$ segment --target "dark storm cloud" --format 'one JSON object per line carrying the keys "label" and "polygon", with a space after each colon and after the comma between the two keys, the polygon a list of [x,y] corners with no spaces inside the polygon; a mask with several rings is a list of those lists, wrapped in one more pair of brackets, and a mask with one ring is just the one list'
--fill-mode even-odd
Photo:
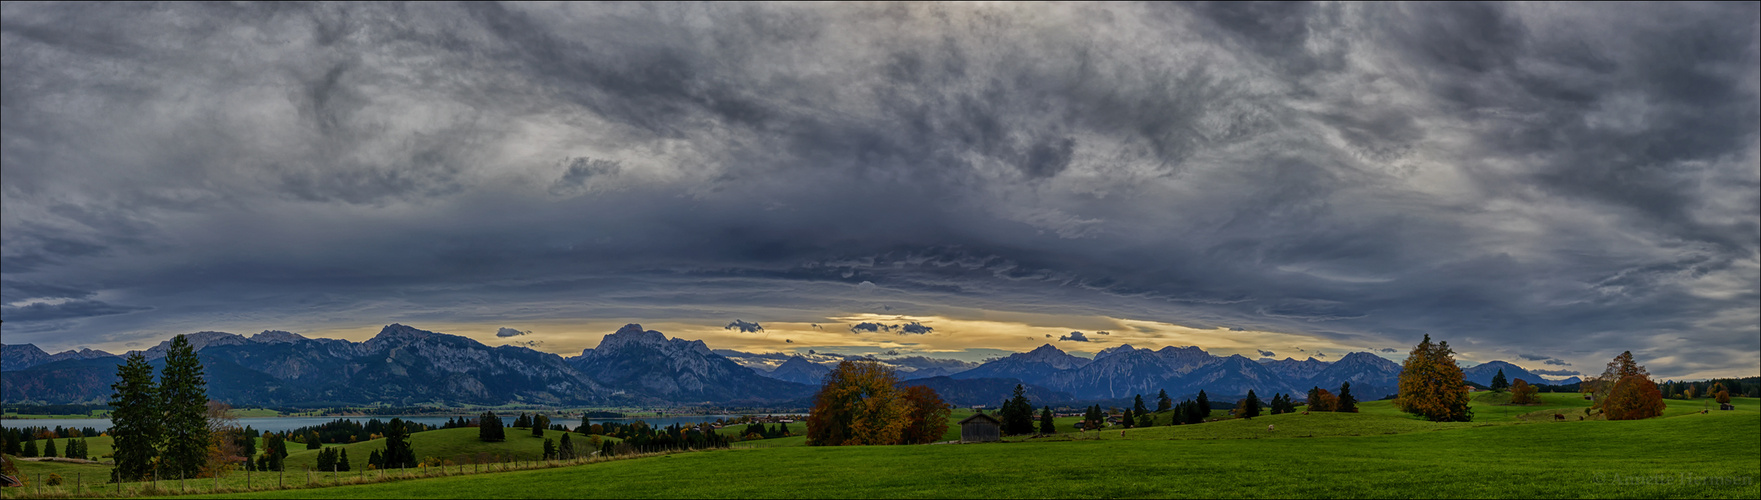
{"label": "dark storm cloud", "polygon": [[1257,350],[1259,355],[1263,357],[1274,357],[1275,355],[1274,351],[1261,350]]}
{"label": "dark storm cloud", "polygon": [[495,334],[496,337],[505,338],[529,334],[529,331],[523,331],[512,328],[504,327],[500,327]]}
{"label": "dark storm cloud", "polygon": [[911,323],[900,325],[898,327],[900,334],[919,334],[917,335],[927,334],[933,331],[934,329],[916,322],[911,322]]}
{"label": "dark storm cloud", "polygon": [[8,320],[22,322],[47,321],[124,314],[152,309],[150,308],[110,304],[94,300],[70,300],[54,304],[41,302],[31,303],[20,306],[6,305],[0,307],[0,313]]}
{"label": "dark storm cloud", "polygon": [[1090,342],[1089,338],[1085,336],[1083,332],[1077,331],[1073,331],[1066,335],[1060,336],[1058,340],[1063,341]]}
{"label": "dark storm cloud", "polygon": [[849,330],[853,333],[872,333],[890,331],[895,328],[894,326],[870,322],[862,322],[851,326]]}
{"label": "dark storm cloud", "polygon": [[1518,357],[1525,360],[1540,361],[1548,365],[1554,365],[1569,366],[1569,363],[1555,357],[1530,354],[1519,354]]}
{"label": "dark storm cloud", "polygon": [[943,307],[1108,315],[1208,327],[1305,333],[1360,345],[1410,345],[1427,332],[1466,352],[1509,349],[1594,365],[1630,348],[1658,375],[1754,372],[1755,356],[1706,352],[1711,345],[1761,351],[1761,220],[1756,4],[1178,4],[1174,5],[758,4],[8,4],[3,6],[0,261],[8,342],[55,340],[58,331],[108,331],[118,343],[170,329],[205,330],[221,319],[289,329],[323,317],[359,326],[403,318],[488,322],[603,316],[721,318],[746,308],[933,312]]}
{"label": "dark storm cloud", "polygon": [[737,330],[744,333],[753,333],[765,330],[762,326],[755,322],[747,322],[737,319],[724,327],[724,329],[730,329]]}

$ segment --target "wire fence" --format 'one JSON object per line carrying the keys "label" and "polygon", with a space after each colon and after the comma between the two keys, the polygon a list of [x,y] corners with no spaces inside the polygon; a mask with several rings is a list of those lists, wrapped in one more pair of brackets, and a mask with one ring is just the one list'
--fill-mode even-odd
{"label": "wire fence", "polygon": [[47,472],[21,474],[24,486],[0,488],[0,498],[14,499],[57,498],[114,498],[195,494],[219,494],[342,486],[427,478],[480,475],[575,466],[608,461],[633,459],[716,449],[727,449],[726,445],[707,448],[656,446],[630,447],[629,451],[612,456],[603,456],[597,451],[588,456],[571,459],[532,459],[474,460],[463,462],[445,461],[439,464],[422,464],[415,467],[378,469],[363,468],[345,471],[333,466],[331,470],[308,469],[275,471],[234,470],[207,477],[155,477],[148,480],[131,482],[110,482],[114,470],[103,475],[77,472],[70,478]]}

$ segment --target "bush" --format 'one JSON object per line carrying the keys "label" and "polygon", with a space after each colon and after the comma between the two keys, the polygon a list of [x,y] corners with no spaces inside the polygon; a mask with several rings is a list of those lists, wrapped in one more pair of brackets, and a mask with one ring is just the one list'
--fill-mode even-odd
{"label": "bush", "polygon": [[47,476],[45,480],[45,485],[52,486],[60,486],[63,482],[63,478],[57,474],[52,473]]}

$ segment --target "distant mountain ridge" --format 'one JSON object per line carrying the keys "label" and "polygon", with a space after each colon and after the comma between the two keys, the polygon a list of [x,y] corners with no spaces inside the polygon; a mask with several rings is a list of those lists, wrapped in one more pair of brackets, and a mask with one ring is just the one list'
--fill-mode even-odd
{"label": "distant mountain ridge", "polygon": [[582,374],[625,394],[650,397],[679,402],[770,401],[798,399],[810,394],[812,386],[766,377],[711,351],[701,340],[668,339],[659,331],[643,330],[639,324],[629,324],[604,338],[598,347],[584,350],[581,355],[565,360]]}
{"label": "distant mountain ridge", "polygon": [[[364,342],[308,337],[284,331],[265,331],[248,337],[224,332],[198,332],[186,335],[208,370],[211,396],[236,404],[294,406],[389,404],[400,405],[438,404],[447,405],[654,403],[803,404],[835,363],[846,359],[871,359],[894,366],[900,378],[925,382],[946,390],[962,403],[997,405],[1018,383],[1034,394],[1036,403],[1124,400],[1136,395],[1151,396],[1165,390],[1174,398],[1188,398],[1202,389],[1217,399],[1241,396],[1251,389],[1265,399],[1279,392],[1302,398],[1311,386],[1333,390],[1348,381],[1361,401],[1396,394],[1401,365],[1368,352],[1351,352],[1337,361],[1249,359],[1242,356],[1216,356],[1196,347],[1165,347],[1156,350],[1120,345],[1101,350],[1093,359],[1072,355],[1050,344],[979,364],[917,356],[879,358],[831,354],[758,354],[710,349],[703,341],[672,338],[632,323],[604,337],[598,346],[571,358],[515,346],[491,346],[463,337],[392,324]],[[0,345],[0,398],[7,402],[98,403],[107,400],[121,356],[89,349],[51,355],[30,344]],[[1464,369],[1468,380],[1486,385],[1500,368],[1509,380],[1548,381],[1514,364],[1495,361]],[[142,351],[154,363],[162,362],[169,340]]]}
{"label": "distant mountain ridge", "polygon": [[801,356],[796,356],[789,359],[772,371],[759,371],[755,368],[761,375],[785,381],[816,386],[820,385],[824,376],[833,370],[828,367],[812,362]]}

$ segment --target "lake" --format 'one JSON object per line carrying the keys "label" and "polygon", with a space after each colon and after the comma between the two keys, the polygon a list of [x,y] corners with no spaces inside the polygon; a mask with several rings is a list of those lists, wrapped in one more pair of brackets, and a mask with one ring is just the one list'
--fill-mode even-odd
{"label": "lake", "polygon": [[[249,426],[258,431],[282,432],[297,428],[320,425],[339,419],[348,419],[363,423],[374,418],[384,421],[397,418],[439,427],[452,417],[440,416],[353,416],[349,417],[259,417],[238,419],[241,426]],[[0,426],[11,427],[46,427],[52,429],[58,426],[69,428],[91,427],[104,431],[111,425],[109,418],[52,418],[48,419],[12,419],[0,420]],[[616,419],[590,419],[593,423],[612,422],[626,423],[640,420],[657,427],[664,427],[676,424],[694,424],[735,417],[735,415],[700,415],[696,416],[678,416]],[[580,424],[579,417],[553,420],[552,424],[562,424],[572,429]],[[498,414],[504,423],[511,424],[518,415],[516,411],[513,415]]]}

